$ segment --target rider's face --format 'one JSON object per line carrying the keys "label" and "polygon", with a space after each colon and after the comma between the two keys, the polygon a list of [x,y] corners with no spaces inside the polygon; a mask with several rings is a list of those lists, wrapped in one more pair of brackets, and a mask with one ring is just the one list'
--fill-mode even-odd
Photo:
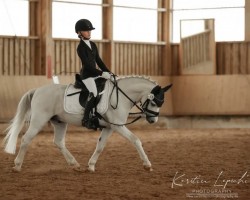
{"label": "rider's face", "polygon": [[81,31],[81,34],[84,38],[89,39],[91,38],[91,31]]}

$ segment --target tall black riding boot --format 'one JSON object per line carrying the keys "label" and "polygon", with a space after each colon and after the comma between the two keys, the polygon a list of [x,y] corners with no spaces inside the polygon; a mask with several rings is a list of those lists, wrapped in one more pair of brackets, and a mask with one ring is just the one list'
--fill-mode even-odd
{"label": "tall black riding boot", "polygon": [[94,106],[94,104],[96,97],[94,97],[93,93],[89,93],[88,101],[87,102],[85,106],[84,117],[82,121],[82,125],[89,129],[93,129],[95,130],[99,127],[95,127],[97,126],[93,123],[92,124],[92,120],[90,118],[90,113]]}

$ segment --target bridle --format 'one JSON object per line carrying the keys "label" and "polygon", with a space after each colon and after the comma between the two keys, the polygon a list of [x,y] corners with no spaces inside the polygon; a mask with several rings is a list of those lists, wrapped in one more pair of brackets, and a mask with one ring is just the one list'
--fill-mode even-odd
{"label": "bridle", "polygon": [[163,105],[164,101],[164,93],[159,85],[158,85],[154,87],[151,92],[148,96],[147,99],[142,106],[142,108],[147,117],[157,117],[159,116],[159,112],[151,111],[153,110],[148,109],[148,105],[151,103],[152,104],[154,104],[159,108]]}
{"label": "bridle", "polygon": [[132,115],[136,115],[140,114],[140,116],[139,116],[130,122],[123,124],[118,124],[110,122],[98,113],[95,114],[101,119],[110,124],[120,126],[128,125],[133,123],[140,119],[142,116],[142,114],[145,114],[147,118],[159,117],[159,112],[156,112],[152,110],[148,109],[148,105],[151,103],[156,105],[158,108],[161,107],[164,102],[164,92],[161,91],[161,87],[158,85],[154,87],[148,96],[144,103],[141,103],[140,106],[135,102],[118,86],[117,81],[115,75],[112,75],[114,79],[114,81],[110,81],[114,84],[112,91],[111,92],[110,99],[114,91],[116,91],[116,100],[117,98],[116,104],[115,106],[110,104],[113,109],[117,109],[118,105],[118,95],[120,91],[133,105],[133,107],[136,106],[140,111],[141,112],[131,113],[128,114]]}
{"label": "bridle", "polygon": [[[159,112],[156,112],[152,110],[148,109],[148,105],[151,103],[157,105],[157,107],[161,107],[164,101],[163,99],[161,100],[156,97],[155,96],[153,93],[150,93],[148,96],[148,97],[144,103],[142,104],[141,109],[142,107],[142,112],[146,114],[147,117],[157,117],[159,116]],[[158,103],[159,102],[161,103]]]}

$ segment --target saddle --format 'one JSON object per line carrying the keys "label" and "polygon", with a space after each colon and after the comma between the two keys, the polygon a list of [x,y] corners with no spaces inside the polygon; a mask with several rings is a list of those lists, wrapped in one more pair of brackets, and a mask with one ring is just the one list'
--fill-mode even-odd
{"label": "saddle", "polygon": [[[75,82],[74,87],[77,89],[81,89],[79,97],[79,102],[81,106],[85,108],[85,106],[87,102],[89,94],[89,92],[84,83],[83,83],[79,74],[76,74],[75,77]],[[95,81],[97,89],[98,94],[95,103],[95,108],[99,102],[101,98],[101,97],[100,93],[104,90],[105,84],[107,80],[107,79],[101,77],[96,79],[95,80]]]}

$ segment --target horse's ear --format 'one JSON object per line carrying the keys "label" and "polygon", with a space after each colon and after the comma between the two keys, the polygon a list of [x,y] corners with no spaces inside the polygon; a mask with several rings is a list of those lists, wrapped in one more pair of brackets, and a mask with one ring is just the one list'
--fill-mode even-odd
{"label": "horse's ear", "polygon": [[169,90],[172,86],[174,84],[170,84],[170,85],[165,86],[167,87],[165,87],[161,89],[165,92],[164,93]]}

